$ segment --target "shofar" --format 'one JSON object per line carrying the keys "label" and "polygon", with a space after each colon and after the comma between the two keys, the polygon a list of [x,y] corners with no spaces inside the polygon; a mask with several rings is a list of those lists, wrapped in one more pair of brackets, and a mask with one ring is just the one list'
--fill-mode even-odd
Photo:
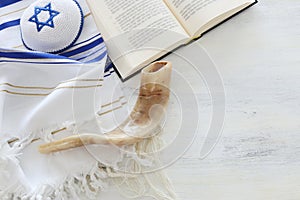
{"label": "shofar", "polygon": [[41,145],[39,148],[40,153],[48,154],[49,153],[56,152],[91,144],[109,144],[121,146],[122,145],[128,145],[136,143],[144,139],[152,136],[159,130],[160,124],[164,116],[164,112],[167,106],[170,92],[169,88],[172,68],[172,63],[165,61],[160,61],[151,64],[142,70],[141,85],[139,89],[139,94],[138,99],[132,111],[127,119],[118,127],[112,131],[102,135],[94,134],[80,134],[64,138],[60,140]]}

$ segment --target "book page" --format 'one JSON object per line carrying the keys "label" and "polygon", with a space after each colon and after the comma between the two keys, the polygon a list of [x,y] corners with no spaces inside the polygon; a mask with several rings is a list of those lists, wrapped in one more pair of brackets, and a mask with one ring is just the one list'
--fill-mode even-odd
{"label": "book page", "polygon": [[172,10],[174,14],[191,37],[198,37],[204,32],[210,28],[216,25],[227,18],[251,4],[255,2],[255,0],[164,0],[168,7]]}
{"label": "book page", "polygon": [[173,14],[162,0],[101,0],[97,1],[93,0],[89,0],[88,2],[97,25],[103,37],[108,48],[108,51],[111,58],[121,74],[124,77],[136,70],[148,61],[158,57],[163,54],[162,52],[171,50],[177,46],[186,42],[189,38],[189,36]]}

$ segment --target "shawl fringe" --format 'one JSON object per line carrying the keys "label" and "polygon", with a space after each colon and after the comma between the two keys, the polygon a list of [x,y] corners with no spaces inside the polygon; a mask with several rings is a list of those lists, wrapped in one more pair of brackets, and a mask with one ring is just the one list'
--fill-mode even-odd
{"label": "shawl fringe", "polygon": [[90,165],[91,167],[86,172],[82,172],[69,176],[61,182],[54,185],[45,184],[38,187],[31,191],[26,183],[26,178],[22,171],[18,158],[24,148],[31,143],[32,139],[39,137],[46,141],[51,141],[53,137],[51,133],[56,130],[66,127],[66,130],[70,131],[74,130],[75,125],[72,123],[66,123],[61,126],[56,127],[30,134],[27,138],[16,142],[11,145],[6,142],[1,142],[0,157],[0,199],[7,200],[42,200],[93,199],[97,199],[100,192],[108,190],[109,187],[114,187],[124,196],[128,198],[140,198],[144,196],[152,197],[157,200],[173,200],[177,198],[167,176],[161,171],[146,173],[142,173],[151,165],[160,163],[158,158],[149,157],[145,156],[148,152],[152,152],[160,149],[162,142],[161,138],[158,136],[148,139],[129,147],[137,153],[133,155],[124,153],[122,161],[118,165],[124,166],[125,161],[127,165],[129,159],[131,162],[131,173],[115,171],[112,167],[106,166],[98,161]]}

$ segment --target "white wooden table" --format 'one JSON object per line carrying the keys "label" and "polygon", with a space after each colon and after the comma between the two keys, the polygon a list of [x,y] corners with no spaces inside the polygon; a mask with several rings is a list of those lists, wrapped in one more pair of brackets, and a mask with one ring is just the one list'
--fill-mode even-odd
{"label": "white wooden table", "polygon": [[[300,0],[261,0],[258,4],[211,31],[196,42],[205,48],[215,63],[223,79],[226,96],[226,115],[224,128],[220,140],[209,156],[204,159],[199,159],[199,144],[203,138],[198,139],[187,153],[168,169],[169,174],[180,199],[197,200],[231,200],[235,199],[252,200],[264,199],[281,200],[300,200]],[[189,46],[187,46],[180,51],[189,51]],[[208,106],[204,100],[199,105]],[[204,112],[208,109],[199,108]]]}
{"label": "white wooden table", "polygon": [[[178,50],[164,59],[174,61],[175,70],[184,69],[183,76],[194,89],[194,93],[198,100],[200,127],[196,132],[197,138],[187,152],[173,164],[165,169],[168,173],[180,199],[189,200],[290,200],[300,200],[300,194],[300,0],[262,0],[257,4],[208,33],[197,41]],[[221,76],[226,96],[225,103],[225,120],[222,134],[217,144],[211,153],[203,159],[200,155],[201,148],[210,123],[212,105],[208,91],[203,79],[190,68],[177,61],[174,54],[191,54],[196,45],[202,46],[207,52],[214,63]],[[175,78],[172,86],[179,95],[186,95],[188,100],[194,96],[181,90],[182,82]],[[137,84],[139,78],[135,77],[127,82],[128,95]],[[173,106],[171,117],[175,118],[181,113],[176,113],[175,102],[174,98],[171,102]],[[195,108],[191,105],[183,105],[183,109],[191,111]],[[195,120],[191,117],[182,119],[186,122]],[[200,74],[202,69],[200,61]]]}

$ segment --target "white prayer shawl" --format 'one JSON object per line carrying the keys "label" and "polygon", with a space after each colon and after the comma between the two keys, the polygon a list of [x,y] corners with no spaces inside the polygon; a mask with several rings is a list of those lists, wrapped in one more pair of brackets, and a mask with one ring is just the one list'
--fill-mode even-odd
{"label": "white prayer shawl", "polygon": [[[142,168],[147,167],[151,164],[146,158],[142,159],[135,154],[125,153],[120,149],[110,146],[95,146],[87,149],[83,147],[47,155],[39,154],[38,145],[60,138],[87,131],[102,134],[115,128],[127,115],[126,101],[119,86],[119,79],[107,59],[107,54],[104,42],[96,27],[87,5],[84,0],[78,0],[85,16],[82,33],[74,45],[69,49],[56,55],[40,52],[29,51],[23,46],[20,35],[19,19],[23,12],[34,0],[1,0],[0,5],[0,199],[91,199],[96,198],[100,191],[107,189],[109,185],[119,183],[118,187],[127,197],[136,197],[149,196],[159,199],[175,199],[166,177],[161,172],[145,175],[126,175],[126,173],[118,172],[114,169],[124,167],[128,160],[132,160]],[[138,150],[134,146],[122,147],[128,152],[147,151],[143,148]],[[141,142],[146,143],[154,148],[157,144],[156,139]]]}

